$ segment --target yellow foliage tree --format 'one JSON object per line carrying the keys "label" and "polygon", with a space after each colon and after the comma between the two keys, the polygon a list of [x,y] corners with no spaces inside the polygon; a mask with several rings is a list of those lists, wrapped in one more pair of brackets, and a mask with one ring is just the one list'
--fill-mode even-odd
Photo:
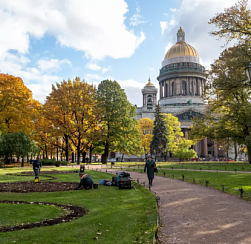
{"label": "yellow foliage tree", "polygon": [[142,146],[144,149],[145,154],[146,156],[149,152],[150,154],[150,145],[152,140],[153,134],[153,120],[152,120],[149,118],[143,118],[138,121],[138,128],[140,132],[141,136]]}
{"label": "yellow foliage tree", "polygon": [[95,98],[95,88],[77,77],[74,81],[68,80],[52,86],[52,91],[45,101],[44,109],[45,117],[49,119],[53,125],[54,129],[54,135],[60,135],[64,138],[65,146],[66,160],[68,160],[68,153],[70,142],[73,150],[77,149],[77,162],[80,163],[80,152],[90,146],[90,141],[93,137],[93,133],[99,130],[101,116]]}
{"label": "yellow foliage tree", "polygon": [[6,74],[0,73],[0,130],[7,133],[14,132],[19,132],[23,130],[26,134],[30,134],[33,127],[32,119],[33,111],[33,107],[34,101],[32,97],[32,93],[24,84],[21,78]]}
{"label": "yellow foliage tree", "polygon": [[168,150],[172,153],[174,157],[177,157],[182,159],[186,159],[196,157],[196,153],[193,149],[189,149],[191,146],[195,144],[192,140],[187,140],[184,136],[183,132],[181,131],[180,124],[177,117],[173,116],[170,114],[165,114],[165,121],[167,125],[168,141]]}

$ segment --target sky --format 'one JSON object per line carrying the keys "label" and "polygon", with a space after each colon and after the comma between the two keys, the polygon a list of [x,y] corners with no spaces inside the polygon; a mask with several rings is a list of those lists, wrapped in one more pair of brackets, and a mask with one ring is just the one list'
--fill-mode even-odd
{"label": "sky", "polygon": [[223,49],[224,40],[218,40],[208,33],[216,28],[208,24],[209,20],[217,13],[223,12],[225,8],[235,5],[236,0],[122,0],[6,0],[0,0],[0,72],[21,77],[25,85],[33,92],[33,98],[43,103],[52,90],[52,84],[59,83],[64,80],[73,79],[77,76],[89,83],[97,86],[103,80],[108,79],[117,81],[127,94],[128,99],[133,105],[142,106],[142,97],[141,90],[150,78],[153,84],[158,88],[157,77],[166,52],[176,43],[176,33],[180,26],[184,29],[186,36],[186,42],[191,45],[198,51],[202,64],[208,69]]}

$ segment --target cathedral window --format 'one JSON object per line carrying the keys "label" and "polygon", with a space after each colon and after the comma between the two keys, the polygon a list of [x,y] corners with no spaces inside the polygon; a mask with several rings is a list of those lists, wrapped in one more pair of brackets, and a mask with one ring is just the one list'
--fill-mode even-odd
{"label": "cathedral window", "polygon": [[186,86],[186,81],[182,81],[182,95],[186,95],[186,89],[187,91]]}
{"label": "cathedral window", "polygon": [[193,81],[190,81],[189,84],[189,90],[191,96],[193,93]]}
{"label": "cathedral window", "polygon": [[173,97],[174,95],[174,82],[172,82],[172,93],[171,93]]}
{"label": "cathedral window", "polygon": [[168,86],[170,84],[166,83],[166,97],[170,96],[169,95],[169,91]]}

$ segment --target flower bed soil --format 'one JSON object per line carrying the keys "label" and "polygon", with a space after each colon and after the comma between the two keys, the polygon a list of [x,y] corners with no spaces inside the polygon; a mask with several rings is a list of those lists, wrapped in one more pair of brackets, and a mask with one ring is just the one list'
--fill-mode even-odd
{"label": "flower bed soil", "polygon": [[39,222],[24,224],[23,225],[9,226],[0,227],[0,233],[2,232],[15,231],[19,230],[30,229],[35,227],[50,226],[62,223],[69,222],[80,217],[84,216],[88,212],[83,208],[78,206],[70,205],[66,205],[54,203],[38,202],[32,202],[18,201],[0,200],[0,203],[19,204],[34,204],[52,206],[58,207],[64,210],[65,210],[66,214],[62,216],[53,219],[45,220]]}
{"label": "flower bed soil", "polygon": [[39,192],[50,192],[63,191],[67,191],[74,190],[78,185],[78,183],[72,182],[35,182],[32,181],[28,182],[14,182],[4,183],[0,183],[0,192],[13,192],[20,193]]}

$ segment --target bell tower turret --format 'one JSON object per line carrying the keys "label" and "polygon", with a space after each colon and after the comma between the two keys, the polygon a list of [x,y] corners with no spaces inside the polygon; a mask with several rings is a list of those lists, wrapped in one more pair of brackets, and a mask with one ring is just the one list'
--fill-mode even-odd
{"label": "bell tower turret", "polygon": [[157,104],[157,94],[158,90],[151,82],[150,78],[149,78],[148,82],[142,90],[143,100],[143,108],[152,109],[154,109]]}

